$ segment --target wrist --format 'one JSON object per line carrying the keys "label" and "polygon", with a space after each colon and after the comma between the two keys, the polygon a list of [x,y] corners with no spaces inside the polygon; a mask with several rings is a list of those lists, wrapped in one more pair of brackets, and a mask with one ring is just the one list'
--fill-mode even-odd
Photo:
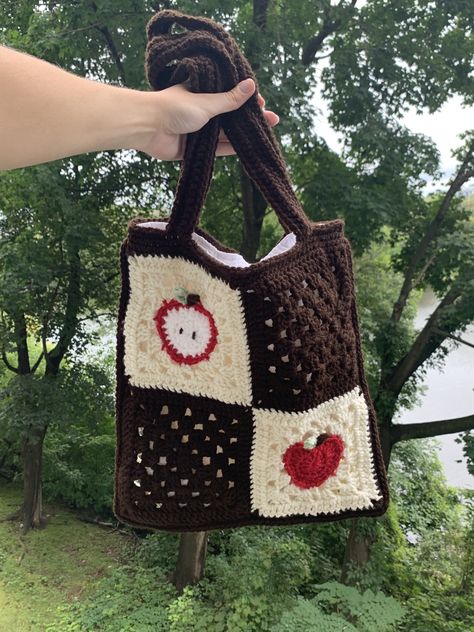
{"label": "wrist", "polygon": [[[141,150],[149,141],[151,136],[157,133],[160,120],[159,107],[155,94],[149,92],[117,87],[112,87],[111,97],[114,105],[111,110],[105,109],[104,112],[112,112],[113,122],[113,127],[108,149],[132,149]],[[150,98],[152,94],[154,98]]]}

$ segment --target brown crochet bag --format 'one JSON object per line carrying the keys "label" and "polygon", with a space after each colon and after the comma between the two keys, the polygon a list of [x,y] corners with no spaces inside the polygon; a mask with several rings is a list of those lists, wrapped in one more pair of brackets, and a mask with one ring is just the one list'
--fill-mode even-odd
{"label": "brown crochet bag", "polygon": [[[343,233],[343,221],[313,222],[307,218],[294,193],[278,144],[257,102],[257,91],[238,111],[213,118],[204,128],[188,137],[173,209],[168,218],[137,218],[131,221],[121,249],[122,288],[118,318],[116,416],[117,446],[115,470],[114,514],[125,523],[143,528],[194,531],[257,524],[276,525],[336,520],[350,517],[382,515],[388,506],[388,492],[375,415],[364,374],[355,302],[350,246]],[[239,80],[255,75],[231,36],[214,21],[163,10],[149,22],[146,68],[150,85],[158,90],[188,79],[192,91],[213,92],[231,89]],[[196,225],[210,185],[219,127],[223,128],[247,171],[278,216],[286,235],[262,260],[251,264]],[[181,32],[172,33],[173,23],[181,26]]]}

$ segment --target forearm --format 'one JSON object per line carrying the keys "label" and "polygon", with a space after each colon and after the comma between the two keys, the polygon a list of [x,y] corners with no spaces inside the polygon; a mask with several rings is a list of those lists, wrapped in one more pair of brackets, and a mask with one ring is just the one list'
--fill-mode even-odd
{"label": "forearm", "polygon": [[[149,135],[153,128],[151,122],[156,116],[157,103],[150,100],[149,93],[103,84],[74,75],[52,64],[9,48],[0,46],[0,169],[10,169],[49,161],[91,151],[136,147],[142,137]],[[149,112],[153,106],[156,113]]]}

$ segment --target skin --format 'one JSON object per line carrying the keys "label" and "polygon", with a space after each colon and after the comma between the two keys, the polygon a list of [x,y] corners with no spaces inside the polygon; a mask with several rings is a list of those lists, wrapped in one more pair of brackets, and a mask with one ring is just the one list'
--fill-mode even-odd
{"label": "skin", "polygon": [[[118,149],[136,149],[160,160],[178,160],[182,158],[187,134],[203,127],[213,116],[238,109],[256,91],[253,79],[245,79],[228,92],[212,94],[198,94],[190,92],[184,83],[159,91],[141,91],[105,84],[75,75],[43,60],[4,46],[0,46],[0,170],[15,169],[84,153]],[[221,130],[216,156],[231,155],[236,152]],[[258,99],[268,123],[274,127],[280,118],[273,112],[264,109],[265,101],[259,93]]]}

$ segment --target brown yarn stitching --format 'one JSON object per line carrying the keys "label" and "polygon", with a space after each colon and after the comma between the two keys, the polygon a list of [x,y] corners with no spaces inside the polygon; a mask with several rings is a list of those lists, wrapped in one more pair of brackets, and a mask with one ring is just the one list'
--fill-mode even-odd
{"label": "brown yarn stitching", "polygon": [[[147,31],[149,39],[146,54],[146,70],[148,79],[152,87],[159,90],[188,79],[191,90],[197,92],[219,92],[229,90],[239,81],[249,77],[254,80],[257,86],[255,93],[237,112],[226,113],[212,119],[199,131],[188,136],[184,157],[169,229],[174,236],[190,235],[198,220],[211,180],[219,129],[221,125],[239,156],[247,173],[255,182],[268,202],[273,207],[286,231],[302,236],[309,231],[310,225],[299,202],[296,197],[276,138],[265,118],[257,100],[258,84],[253,71],[232,37],[218,24],[210,19],[187,16],[176,11],[166,10],[155,15],[148,24]],[[174,23],[188,29],[186,33],[174,34],[170,32]]]}
{"label": "brown yarn stitching", "polygon": [[[151,218],[136,218],[130,222],[120,253],[122,284],[117,327],[116,452],[113,511],[120,520],[134,526],[175,531],[196,531],[255,524],[276,525],[330,521],[359,516],[377,516],[386,512],[389,496],[376,419],[365,379],[358,327],[350,247],[344,236],[342,220],[316,223],[308,221],[293,193],[277,143],[254,98],[254,103],[227,118],[228,134],[247,169],[259,176],[257,184],[278,213],[286,231],[294,230],[300,238],[291,250],[246,268],[234,268],[215,261],[190,238],[193,230],[224,252],[235,252],[195,225],[211,179],[217,130],[210,123],[202,134],[190,135],[172,215],[165,219],[173,230],[161,231],[139,225]],[[252,406],[231,405],[209,398],[159,389],[133,387],[123,369],[124,342],[123,326],[130,294],[128,259],[130,255],[184,257],[241,292],[247,326],[252,378]],[[373,459],[373,473],[382,497],[366,509],[267,518],[250,509],[250,459],[253,429],[252,408],[272,408],[282,411],[304,411],[359,386],[369,409],[370,446]],[[165,11],[156,15],[148,25],[147,67],[151,83],[157,90],[183,80],[189,72],[192,89],[200,89],[204,74],[209,92],[233,86],[222,81],[254,75],[229,35],[212,21]],[[194,31],[171,36],[169,32],[174,22]],[[230,59],[228,73],[221,73],[226,59]]]}

